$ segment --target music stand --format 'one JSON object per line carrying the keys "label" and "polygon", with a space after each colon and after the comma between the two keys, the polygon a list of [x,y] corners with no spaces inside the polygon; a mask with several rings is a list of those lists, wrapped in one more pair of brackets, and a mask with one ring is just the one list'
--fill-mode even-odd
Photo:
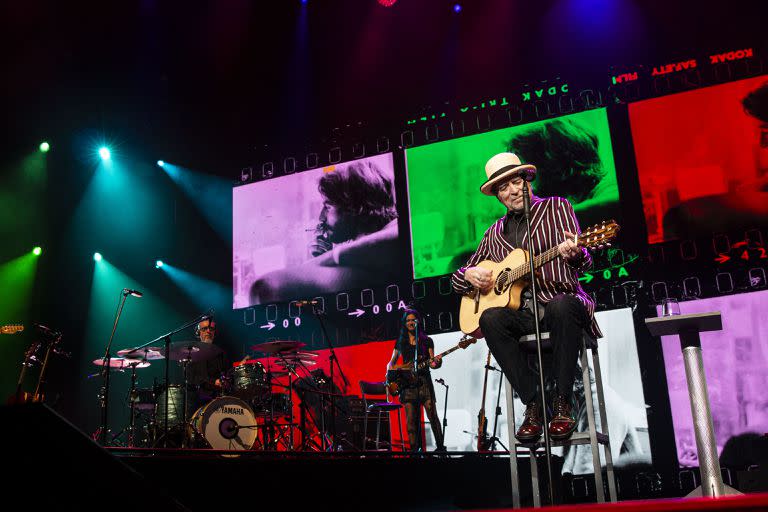
{"label": "music stand", "polygon": [[723,483],[719,464],[710,405],[703,362],[699,332],[722,330],[721,312],[704,313],[670,316],[644,319],[651,334],[655,336],[679,335],[682,350],[696,441],[702,484],[686,496],[690,497],[704,496],[709,497],[716,497],[741,493]]}

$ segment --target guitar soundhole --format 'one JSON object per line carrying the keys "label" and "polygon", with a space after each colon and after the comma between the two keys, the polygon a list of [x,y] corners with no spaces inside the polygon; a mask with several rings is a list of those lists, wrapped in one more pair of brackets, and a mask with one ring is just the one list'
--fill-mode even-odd
{"label": "guitar soundhole", "polygon": [[494,291],[497,295],[501,295],[504,291],[508,289],[511,284],[509,279],[511,271],[511,268],[504,268],[499,274],[495,282]]}

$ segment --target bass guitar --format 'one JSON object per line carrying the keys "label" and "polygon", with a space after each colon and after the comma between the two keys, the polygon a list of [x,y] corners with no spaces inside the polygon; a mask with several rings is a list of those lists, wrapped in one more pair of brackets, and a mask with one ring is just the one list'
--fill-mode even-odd
{"label": "bass guitar", "polygon": [[[409,385],[415,385],[418,375],[414,372],[412,363],[403,363],[392,367],[387,372],[387,384],[388,393],[393,396],[398,396],[403,387]],[[418,370],[426,369],[430,364],[438,359],[446,356],[459,349],[465,349],[472,344],[477,343],[477,338],[465,335],[461,339],[458,344],[443,352],[431,358],[422,357],[417,364]]]}
{"label": "bass guitar", "polygon": [[478,416],[478,425],[477,448],[478,452],[487,451],[489,442],[487,432],[487,419],[485,415],[485,411],[486,395],[488,379],[488,373],[490,368],[491,354],[490,349],[488,352],[485,368],[485,372],[482,397],[481,406]]}
{"label": "bass guitar", "polygon": [[[490,260],[483,260],[476,265],[492,271],[493,286],[488,292],[481,292],[478,288],[473,293],[462,297],[460,306],[459,321],[462,332],[478,338],[483,338],[479,325],[480,317],[485,310],[494,307],[507,307],[513,309],[519,309],[522,303],[521,297],[523,292],[529,285],[530,256],[528,251],[518,248],[510,252],[502,261],[497,263]],[[590,249],[605,246],[618,235],[620,227],[615,221],[609,220],[596,225],[575,236],[574,241],[577,246]],[[554,246],[541,254],[533,257],[535,270],[560,256],[558,247]]]}

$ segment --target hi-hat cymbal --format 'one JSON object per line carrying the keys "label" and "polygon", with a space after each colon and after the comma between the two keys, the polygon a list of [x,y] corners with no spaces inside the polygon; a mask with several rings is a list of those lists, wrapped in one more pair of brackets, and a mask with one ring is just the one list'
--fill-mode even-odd
{"label": "hi-hat cymbal", "polygon": [[[175,361],[183,361],[196,362],[210,359],[218,355],[223,352],[221,348],[215,345],[197,340],[188,340],[186,341],[180,341],[171,343],[168,358]],[[165,355],[165,347],[159,347],[161,355]]]}
{"label": "hi-hat cymbal", "polygon": [[117,352],[117,356],[133,359],[147,360],[149,361],[163,359],[165,358],[161,352],[162,347],[145,347],[140,349],[124,349]]}
{"label": "hi-hat cymbal", "polygon": [[254,351],[266,353],[277,353],[282,352],[295,351],[307,345],[301,342],[286,340],[283,341],[274,341],[253,345],[249,348]]}
{"label": "hi-hat cymbal", "polygon": [[[145,368],[151,365],[148,361],[144,361],[137,359],[130,359],[118,357],[110,358],[109,367],[113,369],[136,368]],[[100,366],[105,366],[103,358],[93,360],[93,364]]]}

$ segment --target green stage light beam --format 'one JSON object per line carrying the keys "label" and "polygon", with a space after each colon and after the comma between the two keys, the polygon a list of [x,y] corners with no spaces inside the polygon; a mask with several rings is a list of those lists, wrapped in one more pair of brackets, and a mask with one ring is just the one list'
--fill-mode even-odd
{"label": "green stage light beam", "polygon": [[42,248],[39,246],[37,246],[33,248],[32,253],[36,256],[40,256],[42,253]]}
{"label": "green stage light beam", "polygon": [[195,205],[208,223],[224,242],[231,246],[232,234],[232,181],[188,169],[165,161],[162,167],[173,181]]}
{"label": "green stage light beam", "polygon": [[35,280],[38,257],[31,251],[25,254],[7,262],[0,264],[0,312],[0,324],[23,322],[29,313],[31,293]]}
{"label": "green stage light beam", "polygon": [[43,153],[47,153],[50,149],[50,145],[48,142],[44,141],[39,146],[39,150]]}

